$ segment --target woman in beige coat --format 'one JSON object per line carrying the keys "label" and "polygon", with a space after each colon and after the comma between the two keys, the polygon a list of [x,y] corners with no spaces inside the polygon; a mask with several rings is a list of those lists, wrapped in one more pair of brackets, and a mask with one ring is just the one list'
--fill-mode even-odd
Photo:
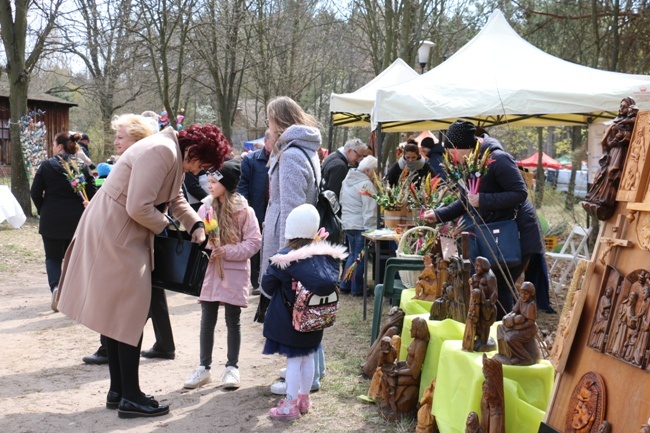
{"label": "woman in beige coat", "polygon": [[118,409],[118,416],[122,418],[164,415],[170,409],[140,391],[138,370],[143,328],[148,316],[151,294],[151,271],[153,267],[153,238],[167,227],[168,221],[163,212],[168,205],[174,209],[174,214],[191,235],[193,243],[205,241],[203,223],[183,197],[181,187],[184,171],[196,173],[202,169],[221,166],[231,146],[215,125],[193,125],[177,134],[171,127],[150,136],[129,147],[120,158],[100,190],[86,208],[66,255],[60,285],[59,310],[80,323],[106,336],[111,382],[106,404],[107,408]]}

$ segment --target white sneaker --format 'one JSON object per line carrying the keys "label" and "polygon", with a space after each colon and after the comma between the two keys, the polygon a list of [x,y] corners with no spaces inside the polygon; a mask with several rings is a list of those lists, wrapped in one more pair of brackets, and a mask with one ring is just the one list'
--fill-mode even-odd
{"label": "white sneaker", "polygon": [[[286,381],[283,379],[271,385],[270,390],[272,394],[279,395],[286,395],[286,390],[287,388]],[[310,387],[310,392],[316,392],[319,390],[319,386],[317,385],[312,384],[311,389]]]}
{"label": "white sneaker", "polygon": [[222,376],[222,381],[224,389],[236,389],[240,387],[240,376],[239,371],[236,367],[228,366],[224,372]]}
{"label": "white sneaker", "polygon": [[287,387],[286,383],[283,379],[271,385],[270,389],[272,394],[279,395],[286,395],[286,391]]}
{"label": "white sneaker", "polygon": [[285,379],[286,379],[286,368],[281,368],[279,374],[280,378]]}
{"label": "white sneaker", "polygon": [[200,367],[193,371],[185,382],[183,387],[187,389],[194,389],[199,387],[211,381],[211,375],[210,371],[203,366]]}
{"label": "white sneaker", "polygon": [[58,293],[58,287],[55,287],[52,292],[51,307],[51,308],[54,312],[58,312],[58,301],[57,297]]}

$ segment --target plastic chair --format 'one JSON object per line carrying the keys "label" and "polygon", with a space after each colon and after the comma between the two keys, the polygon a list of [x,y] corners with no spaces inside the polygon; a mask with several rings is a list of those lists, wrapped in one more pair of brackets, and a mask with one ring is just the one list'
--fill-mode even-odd
{"label": "plastic chair", "polygon": [[395,277],[399,270],[424,270],[424,265],[423,260],[419,259],[401,258],[391,257],[386,262],[383,284],[376,284],[374,291],[374,306],[372,322],[371,339],[371,345],[377,338],[381,323],[382,307],[384,297],[389,298],[392,305],[398,305],[400,301],[402,291],[407,288]]}
{"label": "plastic chair", "polygon": [[[590,260],[590,254],[587,241],[592,229],[583,227],[579,225],[575,225],[559,253],[546,252],[545,256],[553,260],[549,272],[549,279],[550,279],[556,267],[564,262],[566,266],[561,276],[554,289],[555,294],[560,292],[566,278],[576,265],[579,259]],[[554,283],[551,280],[551,285]]]}

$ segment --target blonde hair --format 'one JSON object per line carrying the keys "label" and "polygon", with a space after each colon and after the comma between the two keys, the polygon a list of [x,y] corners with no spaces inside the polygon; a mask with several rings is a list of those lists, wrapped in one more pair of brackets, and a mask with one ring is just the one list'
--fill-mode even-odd
{"label": "blonde hair", "polygon": [[140,115],[133,114],[129,114],[115,115],[111,122],[111,128],[116,131],[122,127],[126,127],[126,133],[136,141],[140,140],[156,132],[158,130],[154,126],[150,118]]}
{"label": "blonde hair", "polygon": [[320,128],[320,124],[315,117],[307,113],[292,99],[286,96],[282,96],[272,99],[267,106],[267,118],[277,126],[277,132],[281,134],[292,125],[302,125]]}
{"label": "blonde hair", "polygon": [[[219,224],[219,238],[221,245],[231,244],[235,244],[242,241],[241,230],[241,224],[237,220],[240,209],[245,209],[245,199],[238,192],[232,193],[224,188],[224,199],[222,204],[218,199],[212,199],[212,205]],[[248,216],[244,211],[244,217]]]}

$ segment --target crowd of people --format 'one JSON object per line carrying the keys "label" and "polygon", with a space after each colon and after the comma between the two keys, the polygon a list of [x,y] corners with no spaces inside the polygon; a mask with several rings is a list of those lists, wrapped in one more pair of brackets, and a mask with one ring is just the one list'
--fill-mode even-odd
{"label": "crowd of people", "polygon": [[[176,129],[167,126],[168,119],[153,112],[116,116],[113,120],[115,161],[94,165],[88,154],[88,135],[59,133],[51,147],[54,156],[40,166],[30,192],[39,214],[53,309],[61,312],[100,334],[100,348],[82,360],[89,364],[108,364],[110,382],[105,405],[124,418],[165,415],[170,408],[141,391],[139,380],[139,357],[175,359],[175,346],[165,292],[151,287],[150,273],[154,264],[150,253],[154,235],[165,231],[170,215],[181,223],[195,243],[206,242],[205,219],[212,214],[219,220],[219,235],[206,241],[211,253],[200,296],[201,319],[199,324],[198,367],[193,369],[182,386],[191,390],[211,381],[214,339],[219,309],[223,305],[227,334],[227,352],[221,381],[227,390],[240,387],[241,309],[248,307],[249,297],[259,295],[269,299],[263,331],[266,342],[260,352],[287,356],[286,367],[281,369],[282,380],[271,385],[271,392],[286,396],[269,413],[273,419],[291,420],[310,412],[310,393],[320,388],[325,369],[325,349],[322,343],[323,330],[304,334],[293,329],[288,305],[295,303],[297,282],[322,297],[337,292],[358,296],[363,294],[363,261],[359,260],[364,244],[362,232],[377,227],[377,206],[372,198],[358,191],[374,192],[378,161],[369,145],[354,137],[324,158],[319,122],[289,97],[277,97],[269,102],[263,147],[234,158],[231,145],[217,126],[196,124]],[[537,221],[514,161],[495,140],[486,135],[477,138],[491,154],[502,175],[486,175],[477,194],[468,194],[449,206],[424,214],[430,222],[448,221],[475,212],[485,220],[516,218],[521,232],[523,261],[499,282],[498,295],[505,314],[513,305],[510,287],[534,255],[544,253]],[[419,142],[409,138],[385,176],[393,185],[406,169],[417,183],[428,176],[443,175],[441,164],[445,149],[473,149],[477,139],[475,126],[469,122],[452,123],[443,143],[428,135]],[[345,247],[324,241],[315,204],[321,190],[331,190],[342,205],[339,215],[345,236]],[[67,161],[79,161],[85,182],[85,196],[64,175]],[[151,317],[157,342],[149,350],[141,350],[143,327]],[[120,285],[114,284],[111,272],[121,268]]]}

